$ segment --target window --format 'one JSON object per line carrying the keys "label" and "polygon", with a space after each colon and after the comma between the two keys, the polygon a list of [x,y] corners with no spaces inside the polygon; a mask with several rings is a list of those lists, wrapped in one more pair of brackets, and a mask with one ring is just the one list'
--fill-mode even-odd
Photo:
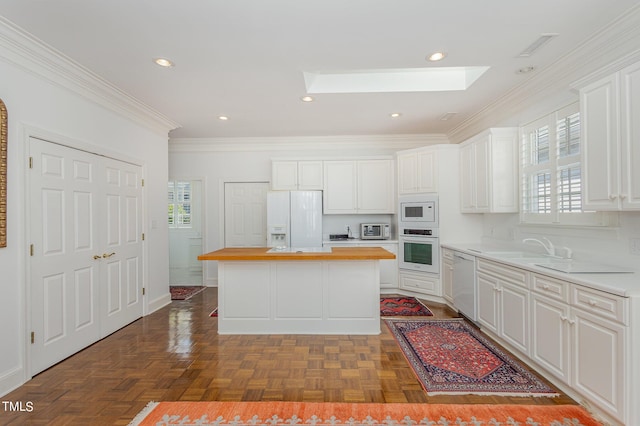
{"label": "window", "polygon": [[578,104],[574,104],[522,127],[521,156],[521,219],[523,223],[563,224],[578,225],[603,225],[604,215],[594,212],[586,212],[582,210],[580,150],[580,116]]}
{"label": "window", "polygon": [[170,181],[168,184],[168,223],[170,228],[191,228],[191,183],[187,181]]}

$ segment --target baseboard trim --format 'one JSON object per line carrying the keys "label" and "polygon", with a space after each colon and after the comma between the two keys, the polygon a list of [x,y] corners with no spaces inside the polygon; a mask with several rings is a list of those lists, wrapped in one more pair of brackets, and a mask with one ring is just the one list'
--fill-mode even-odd
{"label": "baseboard trim", "polygon": [[18,367],[0,376],[0,396],[6,395],[26,383],[25,376],[25,371],[23,367]]}
{"label": "baseboard trim", "polygon": [[171,296],[170,292],[167,292],[167,293],[158,298],[155,299],[150,301],[148,305],[148,311],[146,315],[148,315],[170,304],[171,302]]}

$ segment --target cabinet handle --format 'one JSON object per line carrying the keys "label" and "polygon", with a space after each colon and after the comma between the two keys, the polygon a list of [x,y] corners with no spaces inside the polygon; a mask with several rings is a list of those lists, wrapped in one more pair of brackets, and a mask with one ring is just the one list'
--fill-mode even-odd
{"label": "cabinet handle", "polygon": [[547,284],[545,284],[541,287],[545,290],[549,290],[550,286]]}
{"label": "cabinet handle", "polygon": [[597,301],[596,301],[592,299],[591,298],[588,302],[589,305],[592,306],[597,306]]}
{"label": "cabinet handle", "polygon": [[574,325],[575,324],[575,320],[568,320],[568,321],[570,325]]}
{"label": "cabinet handle", "polygon": [[94,255],[93,258],[95,260],[101,259],[103,257],[100,255]]}
{"label": "cabinet handle", "polygon": [[560,318],[562,322],[566,322],[568,318],[564,316],[561,315]]}
{"label": "cabinet handle", "polygon": [[113,252],[109,254],[104,253],[102,256],[104,258],[108,258],[116,254],[117,253]]}
{"label": "cabinet handle", "polygon": [[609,197],[610,200],[615,200],[617,197],[617,195],[615,194],[610,194]]}
{"label": "cabinet handle", "polygon": [[627,196],[627,194],[620,194],[619,196],[623,201]]}

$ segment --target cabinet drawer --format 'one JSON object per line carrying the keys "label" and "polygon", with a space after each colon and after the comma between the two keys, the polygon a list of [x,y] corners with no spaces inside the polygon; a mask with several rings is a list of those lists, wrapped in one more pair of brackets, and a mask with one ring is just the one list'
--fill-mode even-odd
{"label": "cabinet drawer", "polygon": [[477,271],[489,274],[521,286],[527,287],[527,280],[528,272],[525,270],[517,268],[479,258],[477,258]]}
{"label": "cabinet drawer", "polygon": [[532,277],[532,290],[551,298],[568,303],[569,301],[569,291],[570,283],[560,280],[548,277],[543,275],[533,274]]}
{"label": "cabinet drawer", "polygon": [[626,325],[628,324],[628,299],[578,285],[572,285],[572,297],[571,304],[576,307],[588,312],[598,315],[602,317],[614,320]]}
{"label": "cabinet drawer", "polygon": [[436,295],[440,295],[439,286],[439,279],[415,275],[406,274],[400,273],[399,286],[401,289],[405,289],[427,294]]}

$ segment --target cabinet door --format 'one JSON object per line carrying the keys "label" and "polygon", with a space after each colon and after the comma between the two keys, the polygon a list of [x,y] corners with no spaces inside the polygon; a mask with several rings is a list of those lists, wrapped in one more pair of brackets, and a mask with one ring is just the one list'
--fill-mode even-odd
{"label": "cabinet door", "polygon": [[438,192],[438,183],[437,178],[438,174],[437,151],[432,151],[417,152],[417,169],[418,185],[417,192]]}
{"label": "cabinet door", "polygon": [[323,190],[323,161],[299,161],[297,166],[298,188],[300,190]]}
{"label": "cabinet door", "polygon": [[272,161],[272,171],[271,188],[274,190],[294,190],[298,189],[298,161]]}
{"label": "cabinet door", "polygon": [[474,167],[475,199],[475,212],[488,212],[490,209],[491,191],[490,184],[490,179],[491,136],[486,135],[474,142]]}
{"label": "cabinet door", "polygon": [[357,212],[356,183],[356,161],[324,161],[324,177],[323,208],[325,214],[348,214]]}
{"label": "cabinet door", "polygon": [[499,284],[497,279],[485,274],[479,273],[477,276],[477,308],[478,322],[497,335],[499,331]]}
{"label": "cabinet door", "polygon": [[394,191],[393,164],[392,160],[362,160],[357,162],[357,193],[358,203],[357,207],[358,213],[372,214],[375,213],[394,213]]}
{"label": "cabinet door", "polygon": [[569,316],[569,308],[567,304],[547,298],[534,292],[531,297],[531,319],[532,323],[530,353],[531,358],[565,383],[569,383],[570,379],[569,329],[567,320]]}
{"label": "cabinet door", "polygon": [[573,312],[575,320],[573,338],[573,346],[575,350],[573,358],[574,373],[572,387],[618,419],[624,420],[624,388],[624,374],[625,351],[624,336],[625,328],[621,325],[605,320],[600,317],[575,309]]}
{"label": "cabinet door", "polygon": [[442,274],[443,294],[443,298],[453,305],[453,265],[452,260],[448,259],[444,259],[443,261]]}
{"label": "cabinet door", "polygon": [[583,210],[615,210],[619,209],[618,178],[619,136],[618,132],[619,78],[616,74],[610,77],[591,84],[580,91],[582,155],[581,154]]}
{"label": "cabinet door", "polygon": [[459,152],[460,160],[460,182],[461,186],[460,190],[461,198],[461,212],[466,213],[470,213],[475,212],[475,201],[474,156],[474,148],[472,144],[469,144],[461,147]]}
{"label": "cabinet door", "polygon": [[499,291],[500,299],[500,336],[502,337],[514,347],[519,350],[524,354],[528,354],[530,325],[529,322],[529,290],[502,282],[501,281],[501,287]]}
{"label": "cabinet door", "polygon": [[410,153],[408,154],[402,154],[397,156],[398,172],[398,188],[399,194],[409,194],[417,192],[417,153]]}
{"label": "cabinet door", "polygon": [[621,186],[622,208],[626,210],[635,210],[640,209],[640,122],[638,118],[640,114],[640,62],[621,71],[621,105],[622,109],[621,120]]}

